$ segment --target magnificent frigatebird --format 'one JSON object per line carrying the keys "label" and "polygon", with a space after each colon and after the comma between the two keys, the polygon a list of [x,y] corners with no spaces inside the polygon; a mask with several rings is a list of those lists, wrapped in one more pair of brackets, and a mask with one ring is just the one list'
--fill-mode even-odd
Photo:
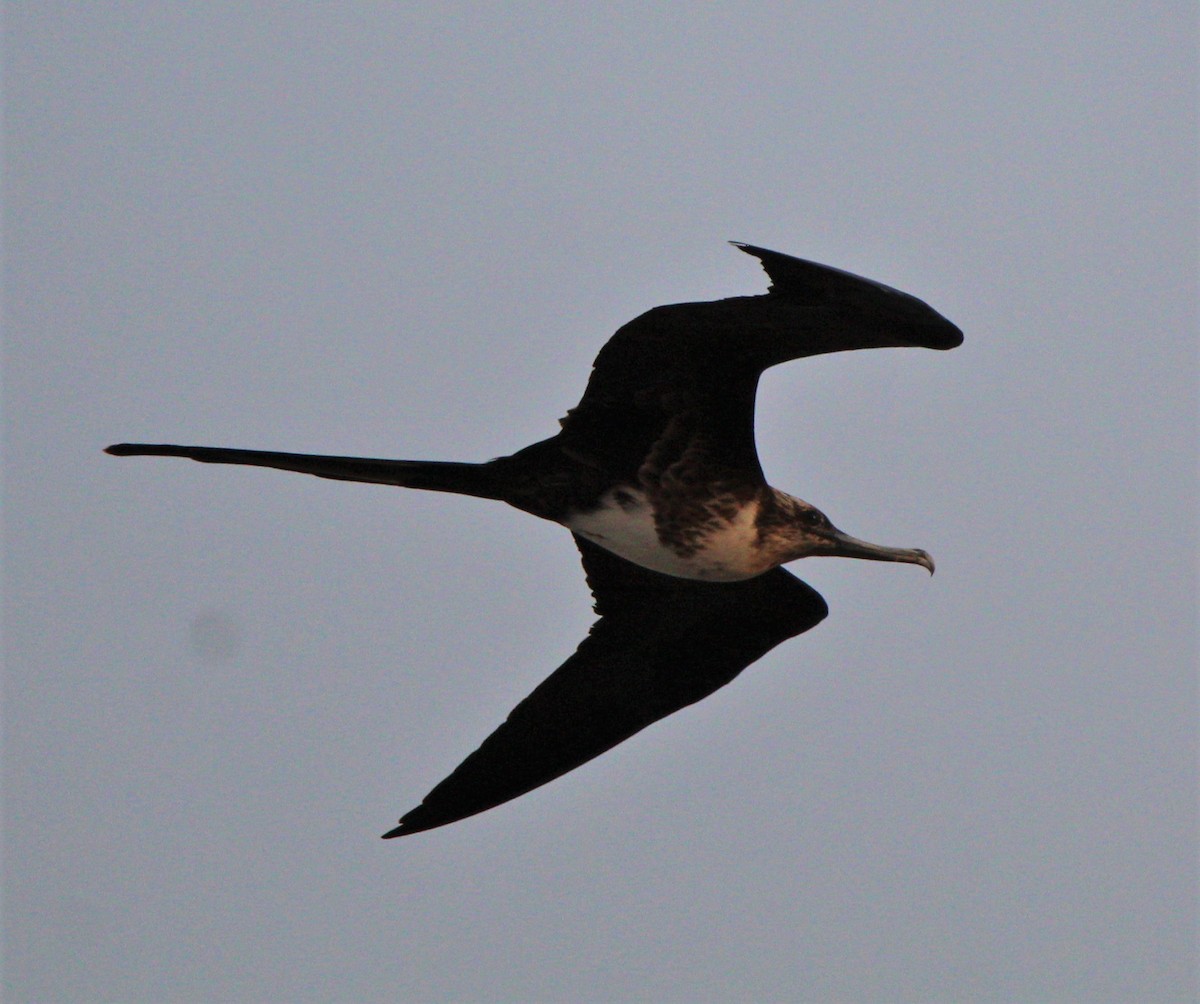
{"label": "magnificent frigatebird", "polygon": [[442,491],[495,499],[567,527],[573,534],[599,617],[575,653],[513,709],[507,720],[386,835],[386,839],[438,827],[499,805],[572,770],[665,716],[712,693],[778,644],[811,628],[827,615],[827,605],[817,592],[779,566],[800,557],[826,555],[918,564],[933,572],[933,559],[924,550],[881,547],[841,533],[816,507],[767,485],[757,456],[753,427],[757,383],[764,369],[791,359],[850,349],[909,346],[948,350],[962,343],[962,332],[921,300],[887,286],[822,264],[739,243],[738,248],[758,258],[771,279],[767,294],[655,307],[621,327],[599,352],[581,402],[562,419],[558,435],[487,463],[405,461],[169,445],[119,444],[107,448],[110,454],[178,456],[204,462],[263,466],[335,479]]}

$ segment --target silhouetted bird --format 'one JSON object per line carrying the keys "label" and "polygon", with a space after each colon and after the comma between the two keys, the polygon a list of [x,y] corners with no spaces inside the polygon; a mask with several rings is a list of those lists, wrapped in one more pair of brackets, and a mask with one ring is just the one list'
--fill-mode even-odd
{"label": "silhouetted bird", "polygon": [[515,708],[504,723],[385,837],[395,837],[441,826],[501,804],[570,771],[666,715],[711,694],[776,645],[815,626],[827,613],[826,603],[812,588],[778,566],[803,556],[832,555],[935,566],[925,550],[881,547],[847,536],[810,504],[767,485],[760,467],[753,433],[756,386],[765,368],[795,358],[851,349],[904,346],[950,349],[962,343],[961,331],[923,302],[905,293],[843,271],[748,245],[736,245],[761,261],[771,281],[768,294],[656,307],[622,326],[600,351],[581,402],[562,419],[560,433],[508,456],[480,464],[354,458],[187,446],[123,444],[108,447],[109,454],[181,456],[204,462],[265,466],[328,478],[426,489],[496,499],[567,527],[574,535],[599,618],[574,654]]}

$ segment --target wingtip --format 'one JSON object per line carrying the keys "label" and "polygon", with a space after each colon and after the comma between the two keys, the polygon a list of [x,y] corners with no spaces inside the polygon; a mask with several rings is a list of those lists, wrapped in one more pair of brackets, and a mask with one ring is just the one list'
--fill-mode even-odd
{"label": "wingtip", "polygon": [[414,833],[437,827],[450,820],[435,821],[431,823],[427,820],[423,821],[419,818],[412,818],[417,809],[401,817],[396,826],[382,835],[382,839],[388,840],[410,835]]}
{"label": "wingtip", "polygon": [[946,350],[952,349],[963,345],[964,338],[962,330],[951,322],[946,321],[947,328],[943,334],[943,343],[934,347]]}
{"label": "wingtip", "polygon": [[[788,259],[789,257],[754,244],[733,240],[727,242],[739,250],[757,259],[770,278],[775,279],[768,265],[768,261],[778,258]],[[807,262],[803,264],[812,264]]]}

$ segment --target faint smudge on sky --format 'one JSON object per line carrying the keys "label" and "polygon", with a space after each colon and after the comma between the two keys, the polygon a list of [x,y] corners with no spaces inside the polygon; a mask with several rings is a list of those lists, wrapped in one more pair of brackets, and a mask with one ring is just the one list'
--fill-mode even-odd
{"label": "faint smudge on sky", "polygon": [[199,613],[192,619],[189,630],[189,641],[192,651],[203,661],[209,663],[221,663],[230,661],[238,655],[242,648],[242,633],[235,619],[228,614],[218,609],[207,609]]}

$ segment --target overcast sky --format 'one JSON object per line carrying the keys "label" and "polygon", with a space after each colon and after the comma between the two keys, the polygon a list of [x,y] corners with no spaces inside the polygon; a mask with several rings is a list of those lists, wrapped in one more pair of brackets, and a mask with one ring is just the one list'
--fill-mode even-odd
{"label": "overcast sky", "polygon": [[[5,11],[4,679],[5,995],[6,1001],[1184,1001],[1196,995],[1197,28],[1194,3],[1088,4],[6,4]],[[569,534],[497,503],[100,451],[121,440],[479,461],[548,436],[582,391],[593,356],[618,325],[655,304],[763,292],[766,278],[731,238],[830,263],[917,294],[964,329],[961,349],[866,351],[784,365],[765,377],[756,425],[766,474],[859,537],[932,551],[939,571],[826,558],[790,566],[829,600],[829,620],[775,650],[723,690],[553,784],[481,816],[395,842],[378,839],[576,647],[592,616]]]}

